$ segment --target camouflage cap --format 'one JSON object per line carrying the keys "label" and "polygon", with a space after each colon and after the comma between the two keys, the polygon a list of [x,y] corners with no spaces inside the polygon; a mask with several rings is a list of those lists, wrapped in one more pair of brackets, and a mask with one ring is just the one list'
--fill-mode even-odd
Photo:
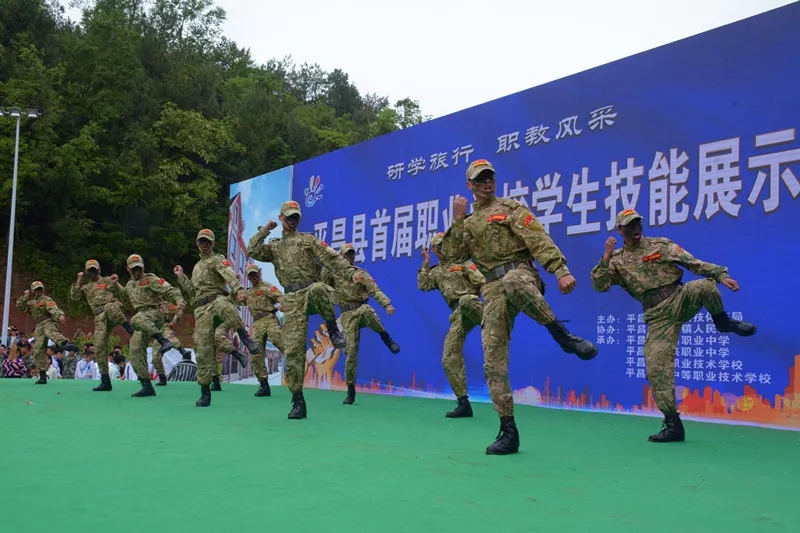
{"label": "camouflage cap", "polygon": [[259,266],[255,264],[251,263],[246,266],[245,271],[246,275],[248,275],[252,273],[259,273],[261,270]]}
{"label": "camouflage cap", "polygon": [[479,159],[474,161],[469,165],[467,169],[466,174],[468,180],[474,180],[479,174],[485,170],[489,170],[493,173],[495,173],[495,170],[493,166],[488,160],[484,159]]}
{"label": "camouflage cap", "polygon": [[436,234],[431,238],[430,245],[432,247],[437,247],[441,244],[443,240],[445,235],[443,232],[440,232]]}
{"label": "camouflage cap", "polygon": [[91,269],[95,269],[100,270],[100,267],[99,262],[93,259],[91,259],[85,262],[84,271],[88,272]]}
{"label": "camouflage cap", "polygon": [[301,215],[301,211],[299,203],[295,201],[292,200],[285,202],[281,205],[280,214],[284,216],[290,216],[294,214]]}
{"label": "camouflage cap", "polygon": [[42,289],[44,289],[43,283],[39,281],[34,281],[31,285],[31,290]]}
{"label": "camouflage cap", "polygon": [[356,252],[354,246],[350,243],[345,243],[340,250],[340,254],[343,256],[347,254],[349,252],[355,253]]}
{"label": "camouflage cap", "polygon": [[140,255],[136,254],[131,254],[127,259],[127,266],[130,270],[136,267],[140,267],[144,268],[143,260]]}
{"label": "camouflage cap", "polygon": [[637,219],[642,219],[644,218],[633,209],[629,209],[621,212],[617,215],[616,220],[616,227],[624,226]]}
{"label": "camouflage cap", "polygon": [[199,231],[197,235],[196,240],[202,240],[200,239],[210,240],[211,242],[215,242],[215,235],[213,231],[209,229],[205,228]]}

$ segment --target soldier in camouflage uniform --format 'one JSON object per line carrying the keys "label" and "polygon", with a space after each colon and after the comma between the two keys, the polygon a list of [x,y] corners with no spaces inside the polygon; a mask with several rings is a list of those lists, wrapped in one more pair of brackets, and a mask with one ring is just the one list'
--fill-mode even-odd
{"label": "soldier in camouflage uniform", "polygon": [[[642,304],[645,322],[648,328],[644,349],[647,377],[650,382],[657,407],[665,415],[662,431],[649,437],[649,442],[661,442],[685,441],[685,432],[677,409],[674,370],[675,358],[679,337],[683,324],[690,320],[704,307],[709,311],[718,332],[747,336],[755,334],[757,328],[749,323],[731,319],[724,310],[722,299],[717,282],[734,291],[739,289],[738,282],[729,276],[726,267],[700,261],[668,238],[642,237],[642,217],[635,210],[623,210],[616,218],[617,231],[624,239],[624,247],[615,249],[616,240],[613,236],[607,239],[603,256],[591,272],[592,286],[598,292],[608,292],[612,285],[618,285],[627,293]],[[705,279],[682,283],[683,271],[680,266]]]}
{"label": "soldier in camouflage uniform", "polygon": [[[328,268],[322,270],[322,282],[334,288],[334,298],[340,308],[340,318],[346,343],[345,379],[347,386],[347,395],[342,404],[350,405],[354,403],[360,338],[360,329],[367,327],[379,334],[384,344],[395,354],[399,353],[400,348],[383,326],[376,312],[368,303],[370,296],[376,300],[390,316],[394,314],[395,309],[390,300],[378,287],[366,270],[356,267],[361,274],[364,281],[357,283],[348,278],[339,279]],[[350,265],[354,265],[356,252],[352,244],[348,243],[341,248],[340,253]]]}
{"label": "soldier in camouflage uniform", "polygon": [[251,353],[259,353],[259,344],[250,337],[236,308],[229,298],[227,287],[229,285],[239,302],[245,300],[245,292],[231,266],[230,262],[223,256],[214,252],[215,234],[209,229],[201,229],[197,235],[196,241],[200,254],[200,259],[193,269],[191,279],[184,274],[183,268],[179,265],[175,267],[174,271],[183,290],[191,299],[195,315],[194,346],[197,356],[197,381],[201,388],[201,396],[195,404],[199,407],[206,407],[211,405],[211,382],[216,369],[215,347],[215,328],[221,323],[229,324],[231,328],[236,330],[242,342]]}
{"label": "soldier in camouflage uniform", "polygon": [[[174,330],[174,329],[186,310],[179,308],[176,304],[165,301],[161,303],[160,309],[164,317],[166,322],[161,329],[161,333],[184,358],[190,357],[190,353],[182,347],[182,342]],[[163,361],[164,352],[161,351],[159,342],[154,340],[152,347],[152,357],[153,365],[157,372],[159,379],[155,386],[167,386],[167,378]]]}
{"label": "soldier in camouflage uniform", "polygon": [[445,233],[438,233],[431,240],[430,245],[439,260],[439,265],[429,266],[430,257],[427,248],[423,248],[423,263],[417,274],[418,289],[422,291],[438,290],[451,310],[449,330],[445,336],[442,363],[445,374],[458,402],[456,409],[445,414],[449,418],[472,417],[473,413],[469,400],[463,349],[467,335],[477,326],[481,324],[483,317],[483,305],[479,298],[480,291],[486,280],[473,262],[456,263],[449,261],[441,252],[441,244]]}
{"label": "soldier in camouflage uniform", "polygon": [[156,395],[151,382],[147,360],[147,341],[152,338],[159,342],[162,354],[173,348],[173,344],[161,333],[166,319],[160,308],[164,301],[171,301],[180,309],[185,309],[185,303],[179,289],[154,274],[145,272],[142,258],[137,254],[132,254],[127,259],[127,269],[131,277],[125,288],[130,302],[135,314],[130,321],[134,330],[129,343],[129,356],[134,370],[142,386],[141,390],[131,395],[135,397],[147,397]]}
{"label": "soldier in camouflage uniform", "polygon": [[[283,294],[277,287],[263,280],[260,267],[254,264],[248,264],[246,268],[246,274],[251,284],[246,293],[247,297],[246,303],[252,315],[252,323],[251,330],[254,338],[265,347],[267,339],[281,352],[283,352],[282,332],[280,324],[276,314],[277,307],[282,304]],[[265,362],[264,354],[251,357],[254,373],[259,381],[260,387],[254,395],[258,397],[265,397],[272,396],[268,378],[269,374]]]}
{"label": "soldier in camouflage uniform", "polygon": [[80,358],[76,351],[69,350],[63,349],[61,376],[64,379],[75,379],[75,375],[78,361]]}
{"label": "soldier in camouflage uniform", "polygon": [[485,378],[496,410],[500,418],[500,431],[495,442],[487,448],[486,453],[500,455],[519,452],[519,434],[514,420],[513,399],[508,376],[509,342],[516,315],[522,312],[546,328],[564,352],[575,354],[583,360],[593,359],[598,351],[594,344],[570,333],[556,317],[544,297],[545,286],[534,263],[538,261],[549,272],[556,276],[559,290],[564,294],[572,293],[576,283],[569,270],[564,256],[529,209],[519,201],[496,197],[495,170],[489,161],[480,158],[467,167],[467,185],[476,198],[475,213],[467,216],[467,198],[458,197],[453,204],[454,219],[442,242],[443,255],[458,263],[471,258],[487,280],[482,290],[484,302],[482,333]]}
{"label": "soldier in camouflage uniform", "polygon": [[335,347],[342,349],[345,345],[345,341],[337,325],[333,300],[333,288],[321,282],[321,271],[323,266],[329,268],[339,277],[361,281],[362,275],[338,254],[311,234],[297,232],[301,216],[300,206],[295,200],[282,203],[279,217],[283,227],[282,237],[262,242],[278,224],[271,220],[250,239],[247,254],[255,260],[272,263],[277,277],[285,292],[283,299],[285,322],[283,337],[287,385],[292,393],[293,408],[287,416],[291,419],[305,418],[307,414],[306,403],[302,392],[304,383],[308,329],[308,316],[319,313],[325,321],[330,338]]}
{"label": "soldier in camouflage uniform", "polygon": [[65,315],[52,298],[44,294],[43,282],[35,281],[31,285],[31,289],[25,291],[21,297],[15,303],[19,311],[29,314],[33,317],[36,323],[34,335],[35,339],[33,350],[34,359],[39,375],[39,379],[35,384],[47,384],[47,370],[50,365],[46,352],[48,339],[66,350],[77,351],[78,347],[68,340],[60,331],[60,324],[65,323]]}
{"label": "soldier in camouflage uniform", "polygon": [[101,383],[92,391],[111,391],[112,387],[107,356],[109,335],[115,326],[121,325],[131,336],[135,332],[127,319],[123,310],[123,303],[127,297],[125,290],[119,282],[116,274],[109,276],[101,276],[101,268],[98,261],[91,259],[85,262],[84,271],[77,274],[77,280],[71,285],[70,295],[73,300],[79,301],[85,299],[89,305],[95,317],[95,325],[93,339],[98,356],[97,361],[100,373]]}

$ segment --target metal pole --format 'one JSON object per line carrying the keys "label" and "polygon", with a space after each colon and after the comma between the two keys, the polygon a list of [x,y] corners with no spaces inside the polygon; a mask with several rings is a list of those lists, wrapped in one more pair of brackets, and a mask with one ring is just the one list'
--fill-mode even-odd
{"label": "metal pole", "polygon": [[0,334],[1,338],[4,342],[8,333],[8,326],[10,311],[10,303],[11,287],[13,264],[13,254],[15,227],[15,219],[17,188],[17,178],[19,147],[20,125],[22,111],[18,117],[17,115],[13,175],[11,210],[8,243],[8,248],[4,302],[2,328]]}

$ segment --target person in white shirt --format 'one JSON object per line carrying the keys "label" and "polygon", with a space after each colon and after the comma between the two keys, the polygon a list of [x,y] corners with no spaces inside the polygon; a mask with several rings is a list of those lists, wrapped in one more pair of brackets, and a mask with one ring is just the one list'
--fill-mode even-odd
{"label": "person in white shirt", "polygon": [[75,373],[75,379],[100,379],[99,368],[94,360],[95,354],[95,348],[93,343],[86,343],[84,346],[83,358],[77,362]]}

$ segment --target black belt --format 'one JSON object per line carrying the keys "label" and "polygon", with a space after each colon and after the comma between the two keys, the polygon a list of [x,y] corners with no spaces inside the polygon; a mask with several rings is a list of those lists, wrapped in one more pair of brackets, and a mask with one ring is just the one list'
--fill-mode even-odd
{"label": "black belt", "polygon": [[256,321],[271,315],[274,315],[275,311],[268,311],[264,312],[260,312],[253,315],[253,321]]}
{"label": "black belt", "polygon": [[284,293],[290,293],[299,291],[312,285],[315,282],[309,281],[304,281],[302,282],[292,283],[285,286],[284,289]]}
{"label": "black belt", "polygon": [[508,263],[487,271],[480,269],[485,278],[487,283],[503,278],[507,273],[521,266],[533,266],[533,262],[530,260],[525,261],[517,261]]}
{"label": "black belt", "polygon": [[94,308],[94,315],[97,316],[103,313],[105,307],[105,303],[104,305]]}
{"label": "black belt", "polygon": [[216,300],[220,295],[218,294],[213,294],[215,295],[211,295],[203,297],[199,300],[196,306],[196,307],[200,307],[205,305]]}
{"label": "black belt", "polygon": [[341,305],[339,305],[340,309],[342,313],[356,309],[361,306],[367,303],[368,300],[364,300],[366,301],[352,303]]}
{"label": "black belt", "polygon": [[642,303],[644,312],[658,305],[675,293],[682,284],[679,282],[656,290],[650,294],[646,294]]}

